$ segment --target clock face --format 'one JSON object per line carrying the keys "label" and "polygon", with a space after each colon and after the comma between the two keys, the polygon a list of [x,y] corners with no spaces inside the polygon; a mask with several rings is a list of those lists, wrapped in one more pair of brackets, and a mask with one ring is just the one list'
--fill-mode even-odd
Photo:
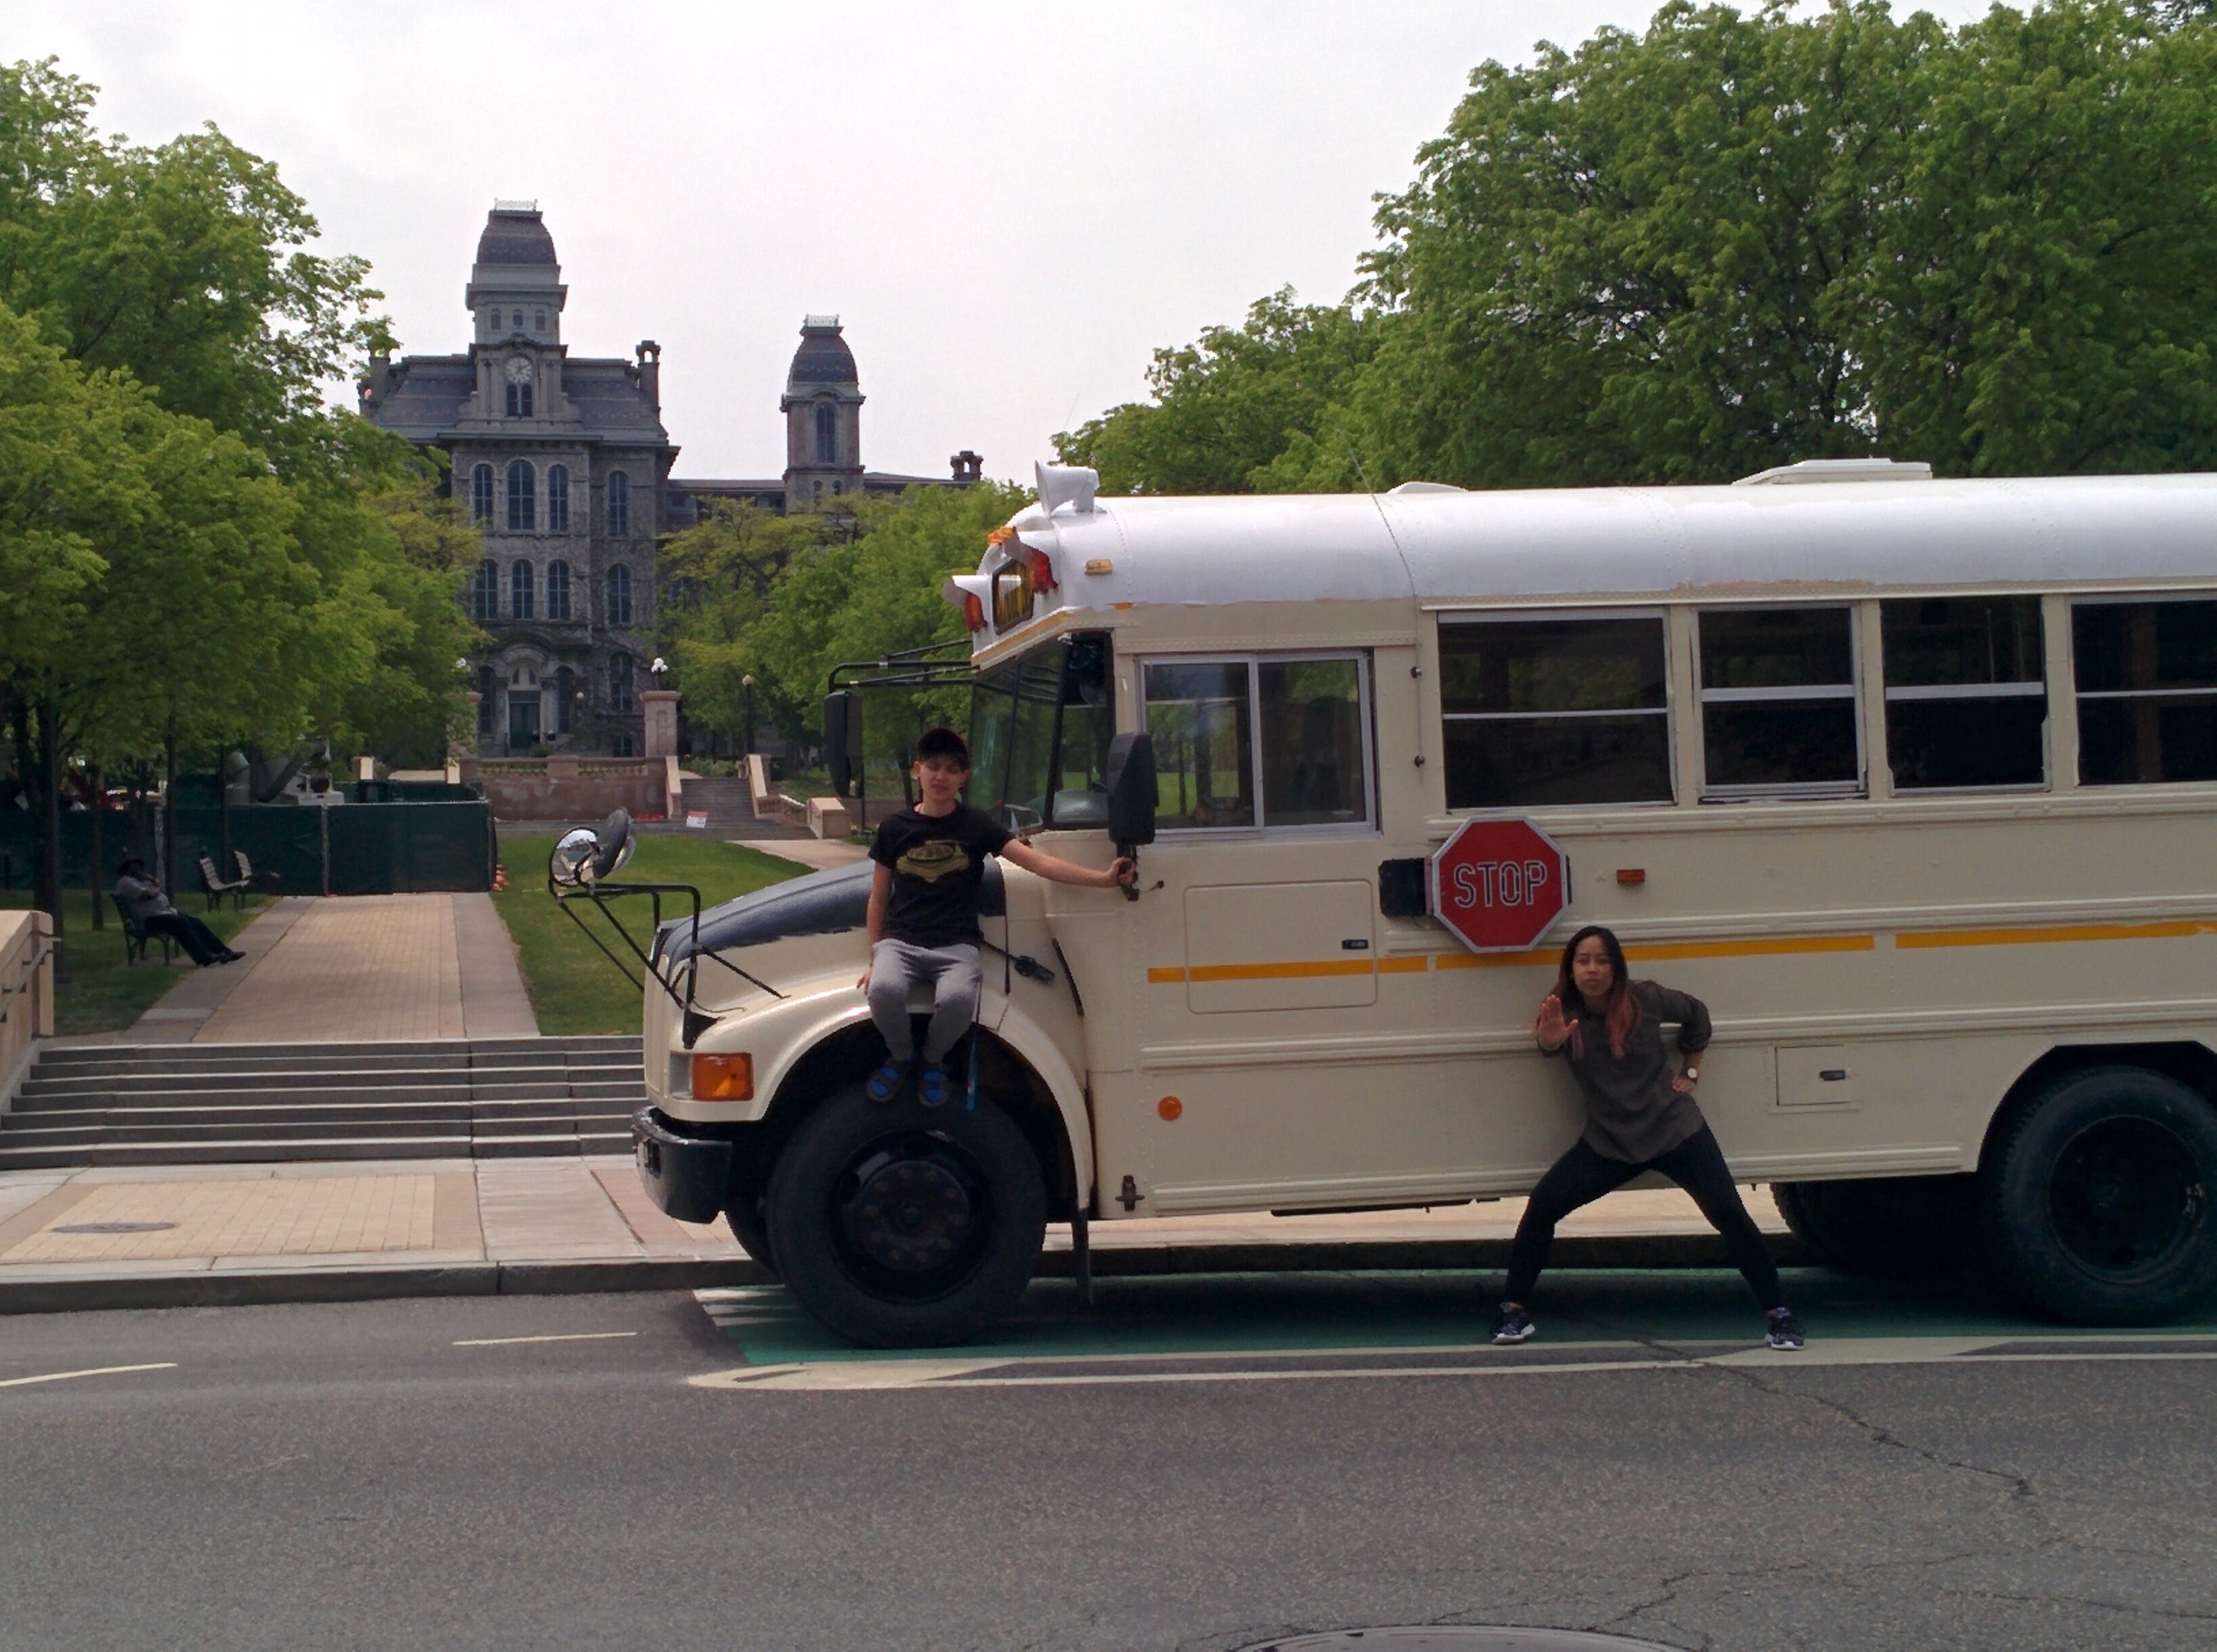
{"label": "clock face", "polygon": [[518,357],[510,360],[506,367],[506,378],[509,383],[522,384],[530,381],[533,376],[533,365],[528,359]]}

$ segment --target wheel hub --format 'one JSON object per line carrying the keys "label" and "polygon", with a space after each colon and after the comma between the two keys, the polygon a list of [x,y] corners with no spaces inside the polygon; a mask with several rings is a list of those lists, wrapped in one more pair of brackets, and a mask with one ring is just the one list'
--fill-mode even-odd
{"label": "wheel hub", "polygon": [[2084,1131],[2060,1156],[2050,1188],[2051,1211],[2062,1244],[2084,1265],[2112,1274],[2135,1273],[2161,1263],[2191,1237],[2200,1224],[2204,1194],[2184,1146],[2169,1131],[2145,1120],[2115,1119]]}
{"label": "wheel hub", "polygon": [[977,1224],[978,1213],[967,1186],[948,1167],[928,1158],[897,1158],[866,1169],[843,1216],[849,1239],[866,1255],[881,1266],[903,1273],[923,1273],[945,1265],[970,1237]]}

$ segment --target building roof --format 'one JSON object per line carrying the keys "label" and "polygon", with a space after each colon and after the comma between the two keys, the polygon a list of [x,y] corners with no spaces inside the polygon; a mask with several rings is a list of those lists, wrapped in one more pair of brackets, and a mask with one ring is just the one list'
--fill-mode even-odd
{"label": "building roof", "polygon": [[[1060,581],[1053,601],[1062,608],[1107,611],[1121,605],[1416,601],[1426,605],[1637,603],[1692,598],[1732,601],[1846,600],[1881,591],[2114,589],[2205,581],[2217,576],[2217,474],[2060,478],[1828,481],[1791,486],[1720,486],[1469,492],[1405,489],[1389,494],[1180,498],[1102,497],[1091,513],[1028,508],[1011,520],[1025,543],[1052,553]],[[980,572],[1005,559],[997,548],[980,559]],[[1097,576],[1082,571],[1092,561],[1113,569]]]}
{"label": "building roof", "polygon": [[854,386],[859,383],[855,360],[842,336],[842,329],[837,317],[810,317],[802,328],[802,341],[793,359],[787,385],[789,391],[816,385]]}
{"label": "building roof", "polygon": [[557,263],[555,247],[543,223],[541,214],[537,209],[497,205],[490,213],[477,249],[476,262],[481,265],[553,265]]}
{"label": "building roof", "polygon": [[[388,366],[370,416],[378,426],[421,443],[438,441],[456,430],[476,389],[475,364],[469,355],[406,357]],[[586,435],[659,445],[668,438],[645,389],[635,380],[633,364],[621,359],[566,358],[560,366],[563,391]],[[547,428],[535,422],[521,434],[538,441],[547,439]],[[472,436],[498,438],[504,430],[481,424]]]}
{"label": "building roof", "polygon": [[475,389],[475,369],[468,356],[409,356],[386,368],[381,395],[371,416],[376,425],[416,441],[428,441],[454,427]]}

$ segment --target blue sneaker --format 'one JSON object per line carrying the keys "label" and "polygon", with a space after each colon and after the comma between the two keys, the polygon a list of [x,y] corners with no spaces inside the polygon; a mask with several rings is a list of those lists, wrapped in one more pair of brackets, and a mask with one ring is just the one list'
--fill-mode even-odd
{"label": "blue sneaker", "polygon": [[1491,1341],[1497,1344],[1519,1344],[1535,1335],[1536,1327],[1522,1310],[1504,1304],[1497,1310],[1492,1322]]}
{"label": "blue sneaker", "polygon": [[944,1106],[953,1094],[951,1078],[944,1068],[937,1063],[927,1063],[922,1068],[919,1079],[918,1098],[920,1104],[929,1109]]}
{"label": "blue sneaker", "polygon": [[1806,1337],[1802,1328],[1789,1310],[1781,1309],[1775,1311],[1769,1320],[1767,1344],[1772,1349],[1788,1351],[1800,1350],[1806,1346]]}
{"label": "blue sneaker", "polygon": [[870,1100],[880,1105],[889,1104],[898,1096],[906,1082],[907,1075],[905,1064],[889,1059],[866,1079],[865,1090]]}

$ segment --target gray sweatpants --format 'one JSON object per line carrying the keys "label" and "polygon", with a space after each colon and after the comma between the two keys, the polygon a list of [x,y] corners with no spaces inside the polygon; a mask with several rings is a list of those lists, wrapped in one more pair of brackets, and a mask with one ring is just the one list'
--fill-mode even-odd
{"label": "gray sweatpants", "polygon": [[868,999],[872,1020],[884,1038],[893,1061],[905,1063],[916,1054],[907,1002],[912,983],[929,983],[934,987],[934,1007],[926,1037],[923,1057],[933,1063],[940,1062],[974,1020],[980,993],[981,960],[979,946],[965,944],[930,949],[886,938],[874,946]]}

